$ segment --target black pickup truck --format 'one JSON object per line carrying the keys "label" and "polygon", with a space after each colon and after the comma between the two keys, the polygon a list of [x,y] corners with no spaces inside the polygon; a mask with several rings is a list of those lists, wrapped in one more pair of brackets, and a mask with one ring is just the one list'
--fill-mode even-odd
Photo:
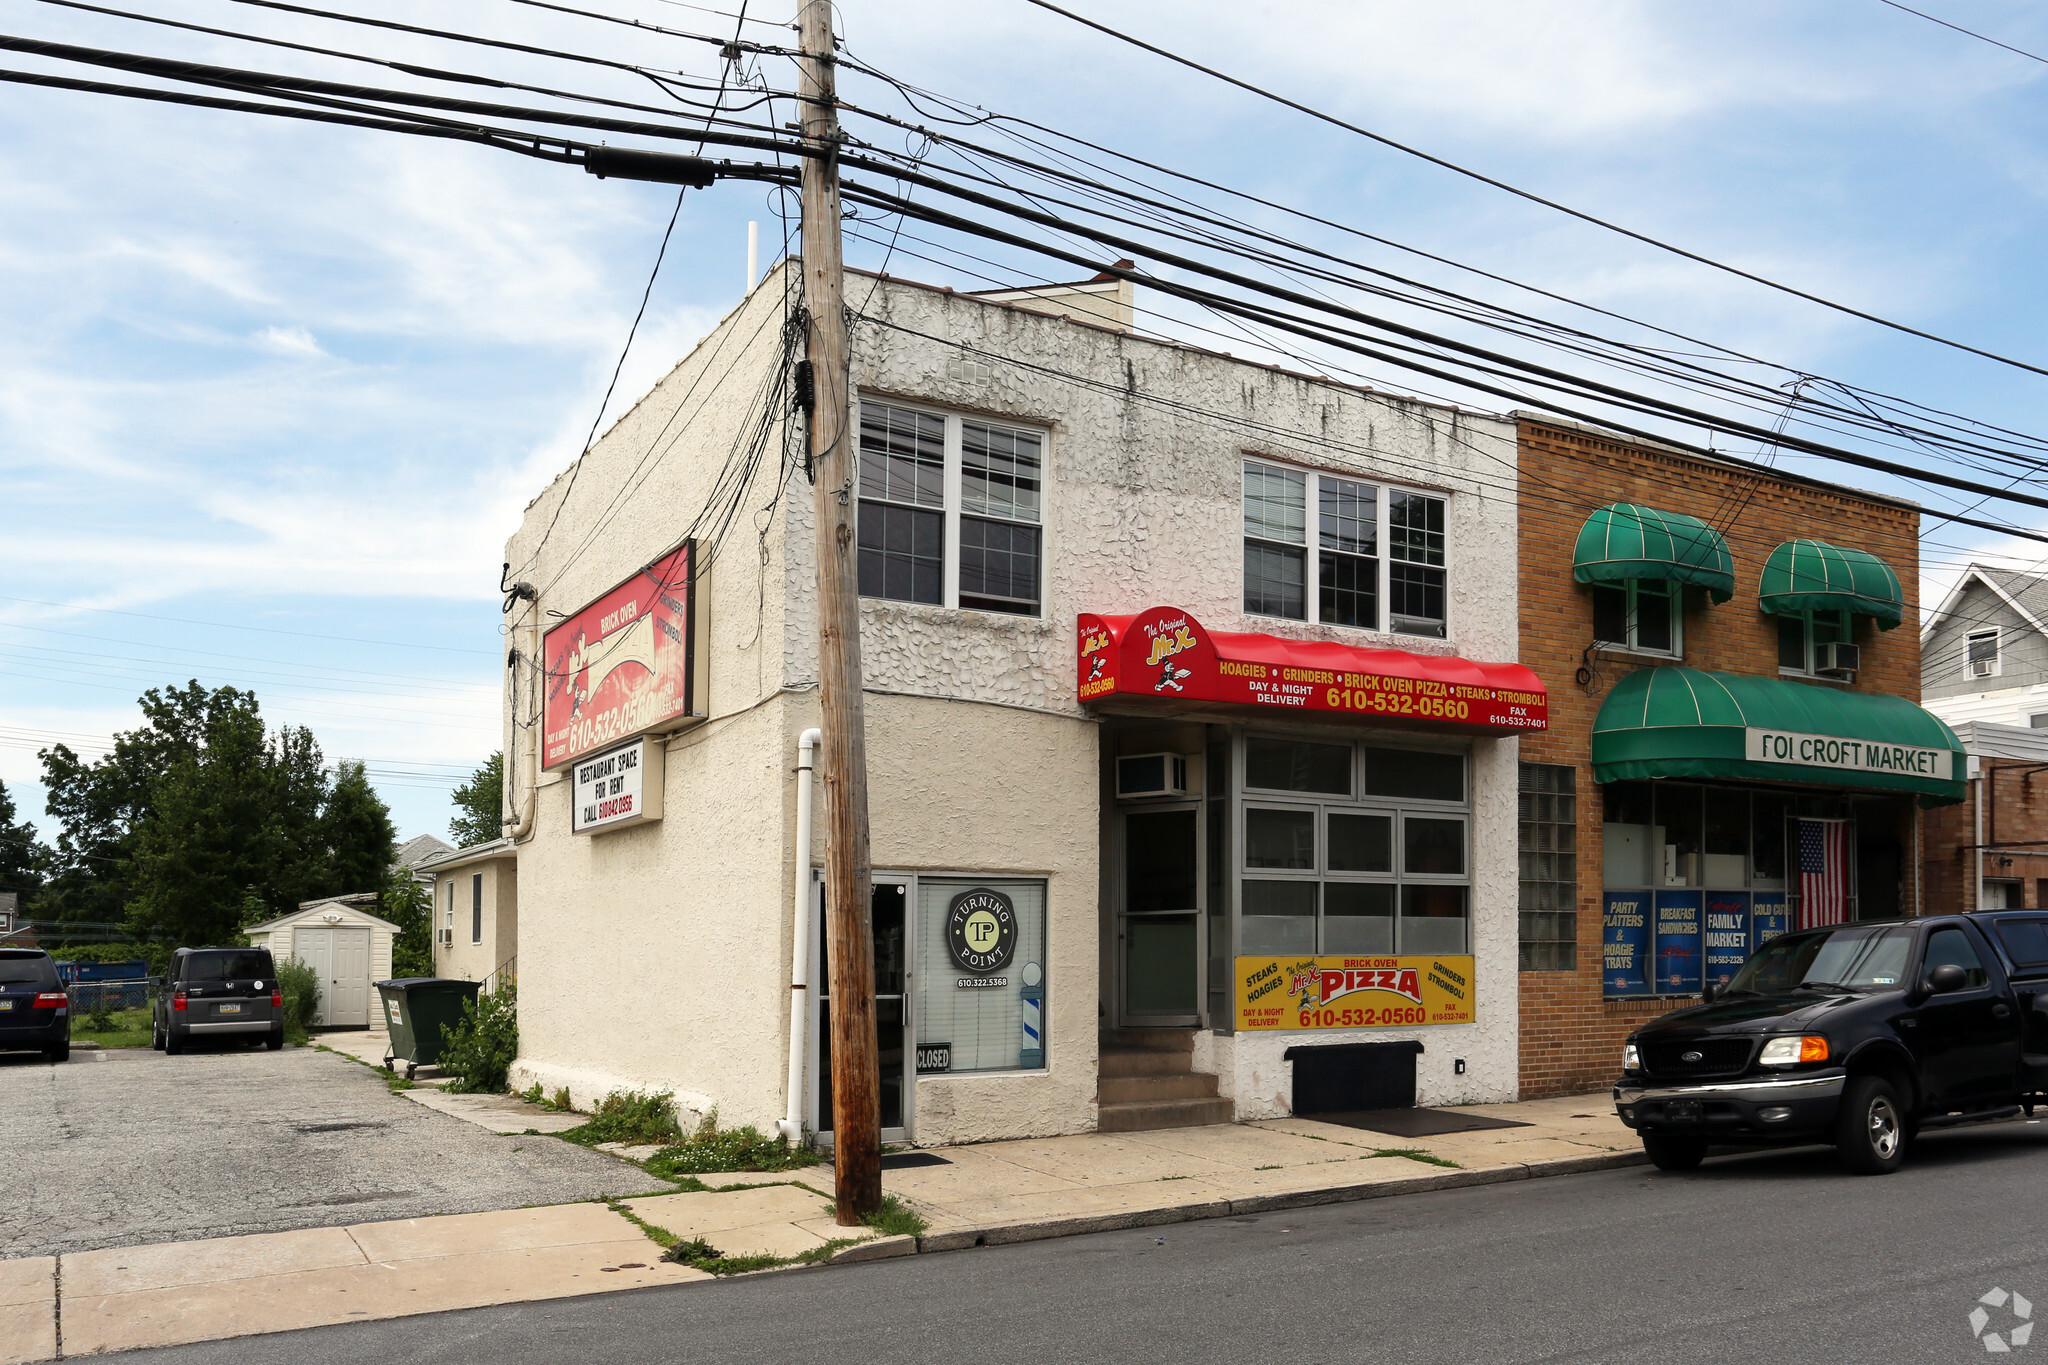
{"label": "black pickup truck", "polygon": [[1920,1130],[2006,1117],[2048,1102],[2048,911],[2008,911],[1901,921],[1870,921],[1789,933],[1761,946],[1706,1004],[1663,1016],[1628,1037],[1614,1099],[1619,1117],[1638,1132],[1653,1164],[1666,1171],[1698,1166],[1709,1145],[1833,1143],[1846,1166],[1861,1173],[1889,1173]]}

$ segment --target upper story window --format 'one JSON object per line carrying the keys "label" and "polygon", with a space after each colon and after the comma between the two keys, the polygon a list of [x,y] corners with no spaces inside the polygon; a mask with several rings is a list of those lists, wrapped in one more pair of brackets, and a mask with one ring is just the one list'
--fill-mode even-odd
{"label": "upper story window", "polygon": [[1682,589],[1678,583],[1648,579],[1594,583],[1592,589],[1595,642],[1638,652],[1678,656],[1682,654]]}
{"label": "upper story window", "polygon": [[1043,432],[871,400],[860,403],[859,589],[863,596],[1034,616],[1041,613],[1043,571],[1042,530]]}
{"label": "upper story window", "polygon": [[1243,468],[1244,608],[1248,613],[1442,638],[1446,635],[1446,545],[1445,499],[1338,476],[1245,460]]}
{"label": "upper story window", "polygon": [[1831,660],[1823,651],[1823,647],[1835,644],[1850,644],[1853,638],[1851,613],[1839,610],[1810,610],[1784,613],[1777,616],[1779,665],[1782,671],[1813,675],[1825,671]]}
{"label": "upper story window", "polygon": [[1965,677],[1975,679],[1993,677],[2000,673],[2000,635],[1997,629],[1987,631],[1973,632],[1967,636],[1965,662]]}

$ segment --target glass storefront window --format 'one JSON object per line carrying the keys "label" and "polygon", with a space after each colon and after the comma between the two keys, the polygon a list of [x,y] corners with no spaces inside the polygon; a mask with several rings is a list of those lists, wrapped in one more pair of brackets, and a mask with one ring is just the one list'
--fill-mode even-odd
{"label": "glass storefront window", "polygon": [[[1043,1065],[1046,991],[1046,881],[1001,877],[918,877],[916,885],[920,970],[915,985],[919,1046],[946,1045],[950,1051],[949,1073],[1034,1069]],[[1003,960],[984,969],[963,966],[956,954],[951,913],[963,896],[984,915],[1007,905],[1013,918]],[[1190,932],[1185,945],[1187,982],[1194,981],[1193,938]]]}
{"label": "glass storefront window", "polygon": [[1242,883],[1241,910],[1241,935],[1244,954],[1314,953],[1316,940],[1317,883],[1305,880],[1295,881],[1256,880],[1248,878]]}
{"label": "glass storefront window", "polygon": [[1392,884],[1331,882],[1325,885],[1323,952],[1331,954],[1392,954],[1395,949],[1394,918],[1395,888]]}
{"label": "glass storefront window", "polygon": [[1462,875],[1465,871],[1465,827],[1463,819],[1441,819],[1408,815],[1403,818],[1403,872],[1412,875]]}
{"label": "glass storefront window", "polygon": [[1752,885],[1780,890],[1786,886],[1786,823],[1788,815],[1788,797],[1779,794],[1759,791],[1752,796]]}
{"label": "glass storefront window", "polygon": [[1700,885],[1703,832],[1702,790],[1697,787],[1661,784],[1656,791],[1656,824],[1662,830],[1661,863],[1654,885],[1673,887]]}
{"label": "glass storefront window", "polygon": [[1393,873],[1393,816],[1389,814],[1358,814],[1329,812],[1326,817],[1328,860],[1328,870],[1335,872]]}
{"label": "glass storefront window", "polygon": [[1463,886],[1410,884],[1402,887],[1399,951],[1405,954],[1462,954],[1467,952],[1467,888]]}
{"label": "glass storefront window", "polygon": [[1251,737],[1245,741],[1245,785],[1250,788],[1347,796],[1352,792],[1351,747],[1347,744],[1330,744]]}
{"label": "glass storefront window", "polygon": [[1464,778],[1465,762],[1462,754],[1368,748],[1365,752],[1366,779],[1365,790],[1368,796],[1408,799],[1460,802],[1465,800]]}
{"label": "glass storefront window", "polygon": [[1245,811],[1245,867],[1250,868],[1313,871],[1316,867],[1315,844],[1315,812],[1310,809],[1278,809],[1247,807]]}

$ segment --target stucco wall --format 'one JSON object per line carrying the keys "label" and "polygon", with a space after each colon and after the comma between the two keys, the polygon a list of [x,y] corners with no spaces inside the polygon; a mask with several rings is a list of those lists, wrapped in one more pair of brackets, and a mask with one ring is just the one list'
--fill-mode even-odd
{"label": "stucco wall", "polygon": [[[916,1084],[915,1140],[927,1144],[1092,1128],[1099,973],[1099,752],[1094,723],[1073,700],[1074,616],[1175,603],[1210,625],[1498,660],[1515,658],[1513,429],[1499,420],[1399,401],[930,289],[864,280],[851,293],[867,314],[1005,358],[962,365],[962,348],[863,323],[855,331],[855,382],[863,392],[1031,422],[1048,428],[1043,615],[1035,620],[872,600],[863,604],[873,867],[889,871],[1042,874],[1049,888],[1048,1066],[1042,1074],[928,1078]],[[672,1089],[686,1108],[765,1126],[781,1114],[787,1039],[795,736],[817,722],[812,490],[799,475],[777,497],[763,474],[698,591],[709,620],[709,722],[669,743],[662,821],[589,838],[569,834],[567,783],[543,778],[531,837],[519,849],[521,1048],[514,1084],[567,1085],[581,1107],[614,1088]],[[534,501],[506,556],[541,598],[514,613],[514,640],[530,651],[524,627],[577,609],[670,547],[705,503],[777,353],[780,271],[594,447],[564,505],[565,476]],[[1433,641],[1248,617],[1241,612],[1241,460],[1245,453],[1449,492],[1449,641]],[[1514,866],[1513,741],[1484,741],[1475,763],[1474,873],[1481,1021],[1451,1054],[1432,1044],[1425,1060],[1429,1098],[1479,1097],[1512,1073],[1513,1040]],[[519,815],[527,811],[527,729],[508,720],[508,773]],[[1440,1053],[1468,1057],[1468,1090],[1443,1089],[1429,1070]]]}

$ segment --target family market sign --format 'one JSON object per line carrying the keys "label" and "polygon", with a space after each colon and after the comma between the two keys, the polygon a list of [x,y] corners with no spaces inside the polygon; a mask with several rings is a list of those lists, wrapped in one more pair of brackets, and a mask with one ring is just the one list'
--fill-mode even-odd
{"label": "family market sign", "polygon": [[1483,663],[1458,657],[1246,633],[1210,632],[1182,608],[1155,607],[1131,617],[1082,614],[1078,619],[1077,698],[1084,703],[1118,696],[1170,701],[1214,702],[1440,724],[1499,733],[1547,729],[1547,692],[1535,672],[1519,664]]}
{"label": "family market sign", "polygon": [[1752,762],[1835,769],[1846,771],[1891,774],[1947,781],[1956,780],[1953,750],[1859,740],[1757,727],[1746,728],[1745,757]]}

